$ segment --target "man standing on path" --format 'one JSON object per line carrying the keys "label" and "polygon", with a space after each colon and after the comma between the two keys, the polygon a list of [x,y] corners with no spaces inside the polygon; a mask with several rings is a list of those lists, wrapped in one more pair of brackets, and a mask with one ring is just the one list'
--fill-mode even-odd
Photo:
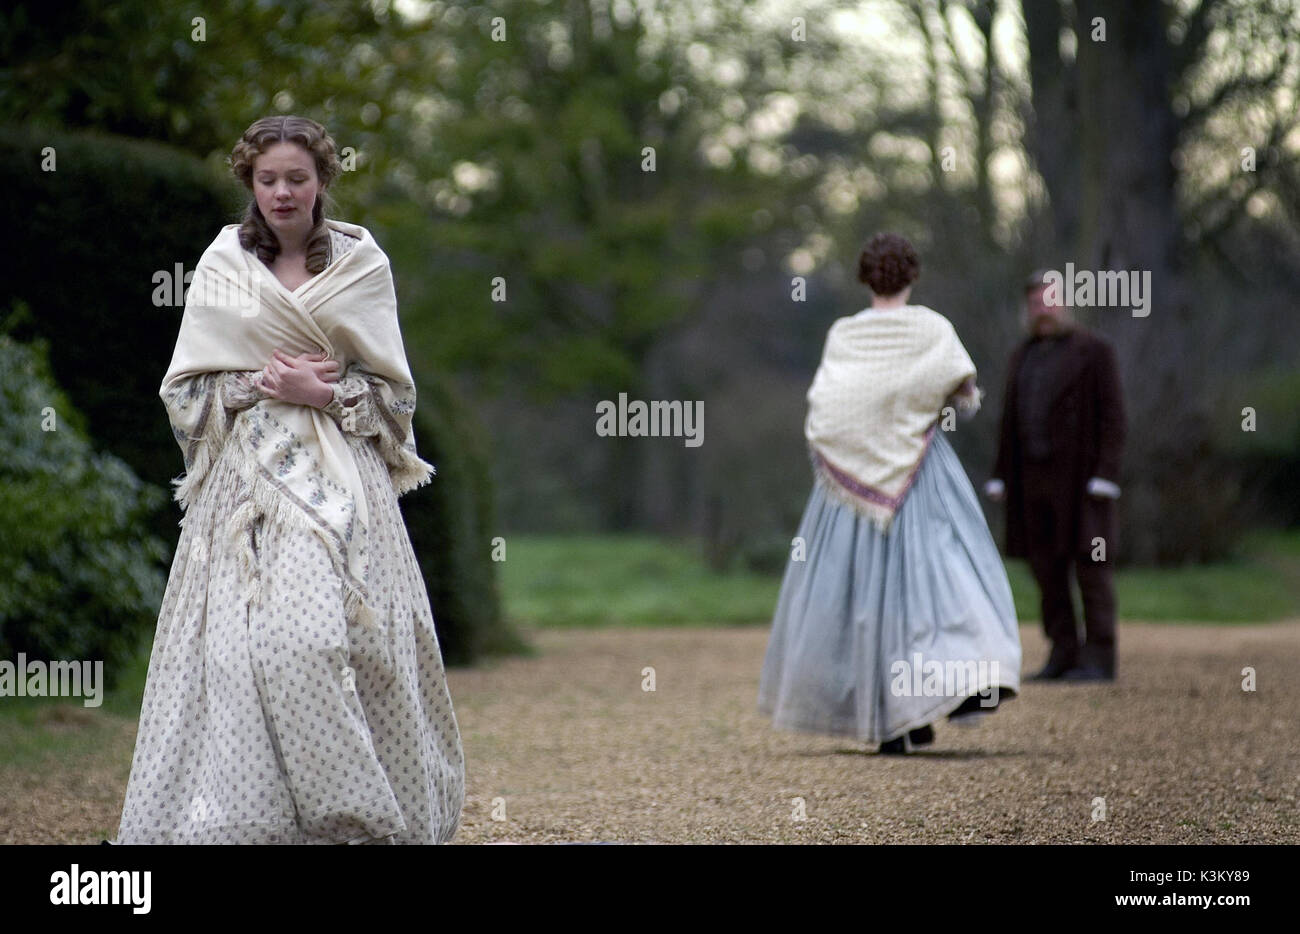
{"label": "man standing on path", "polygon": [[[1046,303],[1045,271],[1038,271],[1025,283],[1029,336],[1014,350],[1009,364],[996,465],[983,491],[992,500],[1006,502],[1006,556],[1027,558],[1041,593],[1042,621],[1052,649],[1047,663],[1031,680],[1113,681],[1116,673],[1117,609],[1111,570],[1117,538],[1116,498],[1126,423],[1115,352],[1107,341],[1074,323],[1066,305]],[[1073,564],[1082,594],[1086,638],[1080,646],[1069,578]]]}

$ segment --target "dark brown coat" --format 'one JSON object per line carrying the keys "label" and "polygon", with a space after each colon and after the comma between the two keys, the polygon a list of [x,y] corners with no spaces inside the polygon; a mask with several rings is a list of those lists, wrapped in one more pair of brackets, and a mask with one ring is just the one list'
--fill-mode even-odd
{"label": "dark brown coat", "polygon": [[[1069,522],[1055,531],[1057,554],[1088,555],[1092,550],[1095,536],[1105,539],[1107,561],[1111,560],[1118,541],[1116,501],[1089,496],[1085,489],[1091,477],[1099,477],[1118,484],[1126,421],[1116,358],[1110,343],[1077,325],[1066,339],[1050,391],[1053,397],[1049,420],[1053,461],[1058,472],[1052,506],[1057,515],[1069,516]],[[1017,375],[1030,339],[1026,339],[1015,349],[1009,363],[998,450],[993,476],[1005,483],[1006,526],[1005,554],[1009,557],[1028,557],[1021,455],[1017,427]]]}

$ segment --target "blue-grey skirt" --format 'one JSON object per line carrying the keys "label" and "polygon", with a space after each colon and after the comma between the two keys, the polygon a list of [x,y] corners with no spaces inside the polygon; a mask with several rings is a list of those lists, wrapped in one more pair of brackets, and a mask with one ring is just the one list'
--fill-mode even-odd
{"label": "blue-grey skirt", "polygon": [[854,737],[872,743],[887,741],[948,715],[972,695],[1005,697],[1019,691],[1021,650],[1013,599],[1004,566],[968,478],[942,430],[935,432],[915,479],[886,534],[815,482],[799,527],[803,555],[794,547],[784,574],[760,681],[758,708],[777,728]]}

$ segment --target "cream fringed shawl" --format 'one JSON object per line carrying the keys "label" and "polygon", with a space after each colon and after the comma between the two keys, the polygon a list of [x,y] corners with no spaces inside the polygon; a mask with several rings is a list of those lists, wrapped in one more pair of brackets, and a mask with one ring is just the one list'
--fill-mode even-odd
{"label": "cream fringed shawl", "polygon": [[829,331],[822,360],[807,395],[810,406],[804,429],[815,473],[828,492],[873,521],[883,531],[887,531],[911,484],[945,405],[950,399],[964,415],[972,414],[980,405],[980,392],[974,384],[975,367],[948,319],[923,305],[897,308],[869,309],[836,321]]}
{"label": "cream fringed shawl", "polygon": [[253,254],[240,246],[235,225],[226,226],[202,255],[189,287],[175,351],[159,392],[185,461],[185,477],[173,481],[176,499],[185,510],[197,499],[207,474],[228,444],[238,445],[241,493],[228,527],[253,599],[259,594],[259,583],[251,529],[262,515],[303,525],[321,536],[344,583],[345,609],[349,621],[375,626],[374,609],[366,605],[369,509],[359,472],[340,426],[330,415],[314,407],[265,398],[230,420],[218,396],[220,380],[204,377],[226,371],[260,371],[278,348],[291,355],[322,351],[339,363],[342,374],[363,376],[383,425],[376,440],[398,496],[429,481],[436,470],[417,455],[411,424],[416,398],[399,328],[395,292],[388,259],[366,228],[331,220],[326,224],[360,239],[358,245],[292,292]]}

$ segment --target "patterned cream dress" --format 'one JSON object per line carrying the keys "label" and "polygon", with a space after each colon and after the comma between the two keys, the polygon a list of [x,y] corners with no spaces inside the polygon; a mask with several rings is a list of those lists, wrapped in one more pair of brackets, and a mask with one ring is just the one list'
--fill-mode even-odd
{"label": "patterned cream dress", "polygon": [[[380,427],[360,377],[334,382],[334,400],[323,409],[340,423],[363,480],[371,517],[368,601],[380,618],[377,630],[346,622],[342,586],[321,540],[312,532],[264,517],[252,531],[261,595],[251,605],[225,525],[247,492],[236,468],[237,445],[226,445],[185,516],[157,625],[117,843],[277,843],[281,844],[444,843],[458,828],[464,797],[464,757],[427,592],[402,518],[388,470],[372,439]],[[204,374],[217,382],[225,417],[232,420],[263,397],[252,371]],[[332,233],[332,260],[357,243],[355,239],[335,229]]]}

